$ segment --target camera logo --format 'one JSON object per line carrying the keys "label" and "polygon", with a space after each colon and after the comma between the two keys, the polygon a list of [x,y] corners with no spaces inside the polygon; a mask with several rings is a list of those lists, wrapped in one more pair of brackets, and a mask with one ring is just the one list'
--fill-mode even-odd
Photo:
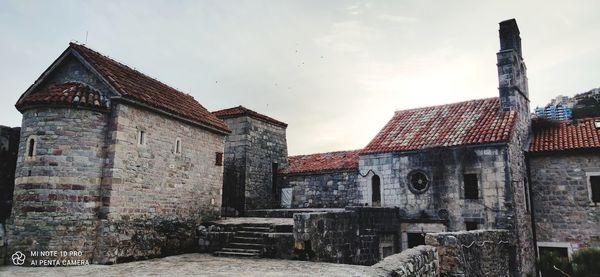
{"label": "camera logo", "polygon": [[25,259],[26,257],[22,252],[18,251],[11,256],[12,262],[15,265],[19,266],[24,264],[25,263]]}

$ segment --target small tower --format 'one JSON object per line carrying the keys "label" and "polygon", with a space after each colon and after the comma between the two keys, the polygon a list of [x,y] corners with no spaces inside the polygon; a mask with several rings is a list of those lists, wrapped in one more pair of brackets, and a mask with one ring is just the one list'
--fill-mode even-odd
{"label": "small tower", "polygon": [[500,50],[497,54],[497,62],[499,85],[499,93],[502,111],[515,111],[519,114],[519,118],[526,121],[529,119],[529,103],[528,82],[525,63],[524,64],[522,53],[520,33],[517,23],[515,19],[510,19],[499,23]]}

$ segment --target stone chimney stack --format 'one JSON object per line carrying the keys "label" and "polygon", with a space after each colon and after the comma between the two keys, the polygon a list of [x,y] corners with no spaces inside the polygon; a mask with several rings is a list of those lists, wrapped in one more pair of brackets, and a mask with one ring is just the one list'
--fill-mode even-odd
{"label": "stone chimney stack", "polygon": [[522,55],[520,32],[517,23],[515,19],[510,19],[499,23],[500,50],[497,54],[497,63],[499,83],[499,92],[502,112],[511,110],[519,112],[519,117],[524,117],[529,118],[529,105],[528,82],[526,71],[526,67]]}

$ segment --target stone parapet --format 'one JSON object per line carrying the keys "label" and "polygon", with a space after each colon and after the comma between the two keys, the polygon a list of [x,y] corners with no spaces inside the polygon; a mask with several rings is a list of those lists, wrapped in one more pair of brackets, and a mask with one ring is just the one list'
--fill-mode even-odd
{"label": "stone parapet", "polygon": [[437,250],[435,247],[422,245],[404,251],[398,254],[392,255],[385,258],[380,262],[372,266],[374,268],[381,269],[388,272],[388,276],[406,277],[410,276],[431,277],[439,276],[439,260]]}

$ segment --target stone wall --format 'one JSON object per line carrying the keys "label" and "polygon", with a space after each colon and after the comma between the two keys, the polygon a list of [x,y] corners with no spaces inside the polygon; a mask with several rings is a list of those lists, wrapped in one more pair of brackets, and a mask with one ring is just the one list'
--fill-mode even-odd
{"label": "stone wall", "polygon": [[345,171],[310,174],[290,174],[283,176],[283,182],[282,187],[293,188],[291,208],[342,208],[348,206],[356,205],[359,198],[356,180],[358,176],[356,169],[352,171]]}
{"label": "stone wall", "polygon": [[511,235],[511,231],[501,230],[478,230],[476,231],[469,231],[427,234],[426,239],[426,244],[437,248],[437,253],[439,256],[439,271],[441,276],[525,276],[518,273],[516,261],[517,249],[515,249],[515,242]]}
{"label": "stone wall", "polygon": [[590,176],[600,175],[600,153],[592,151],[580,152],[545,154],[530,156],[530,166],[532,189],[533,206],[535,213],[537,242],[556,242],[569,244],[572,251],[585,247],[600,247],[600,206],[593,206],[590,200],[589,183]]}
{"label": "stone wall", "polygon": [[[91,259],[96,248],[95,240],[98,225],[97,212],[101,204],[100,183],[104,161],[105,140],[108,117],[106,113],[88,110],[63,108],[38,108],[25,111],[23,117],[15,182],[13,214],[7,223],[8,244],[11,252],[20,251],[29,256],[29,251],[42,250],[67,251],[78,250],[83,252],[82,259]],[[29,139],[36,139],[32,157],[28,157]]]}
{"label": "stone wall", "polygon": [[305,253],[311,260],[317,261],[366,265],[373,265],[382,259],[381,239],[385,236],[392,237],[392,243],[390,252],[395,253],[400,252],[399,242],[400,228],[398,209],[392,208],[379,208],[349,207],[344,211],[301,213],[294,214],[294,229],[295,247],[297,251]]}
{"label": "stone wall", "polygon": [[13,128],[2,126],[0,126],[0,224],[4,224],[7,218],[10,216],[12,205],[16,165],[16,161],[17,161],[20,136],[20,128]]}
{"label": "stone wall", "polygon": [[223,119],[232,132],[225,138],[224,153],[224,178],[222,202],[223,202],[222,213],[225,216],[237,216],[244,212],[245,202],[246,163],[246,151],[250,143],[246,135],[250,127],[250,123],[247,117],[237,117],[235,118],[227,118]]}
{"label": "stone wall", "polygon": [[[506,224],[506,186],[507,178],[506,145],[496,146],[471,146],[448,148],[441,148],[405,153],[391,153],[364,155],[359,158],[360,173],[368,175],[365,177],[359,176],[358,181],[361,198],[359,202],[370,206],[372,197],[371,181],[374,174],[379,175],[381,182],[381,206],[386,207],[399,206],[407,219],[431,219],[448,220],[448,230],[466,230],[465,222],[477,222],[480,228],[503,228]],[[415,193],[409,187],[408,175],[416,170],[423,172],[427,177],[430,185],[424,193]],[[465,199],[463,174],[477,174],[479,195],[478,199]]]}
{"label": "stone wall", "polygon": [[247,154],[247,177],[245,198],[246,210],[279,207],[279,188],[281,184],[277,184],[274,192],[273,189],[273,178],[272,163],[277,163],[279,169],[287,166],[287,153],[286,130],[285,128],[278,126],[259,120],[250,117],[250,126],[247,139],[251,142]]}
{"label": "stone wall", "polygon": [[371,267],[381,269],[387,272],[388,276],[408,277],[410,276],[431,277],[435,277],[439,276],[439,259],[436,247],[422,245],[404,251],[398,254],[392,255],[385,258],[380,262]]}
{"label": "stone wall", "polygon": [[[102,200],[100,234],[97,251],[97,260],[102,263],[109,263],[160,256],[194,250],[197,224],[218,217],[220,212],[223,167],[216,164],[216,153],[222,153],[224,137],[205,130],[134,107],[118,103],[113,107],[108,138],[108,159],[111,163],[105,167],[102,185]],[[140,145],[138,141],[141,130],[145,132],[145,142]],[[176,139],[181,141],[181,154],[175,151]]]}
{"label": "stone wall", "polygon": [[[225,170],[224,174],[223,195],[224,207],[222,212],[226,215],[239,215],[248,210],[278,207],[280,183],[273,191],[273,163],[277,163],[277,168],[284,168],[287,164],[287,153],[286,128],[245,115],[237,117],[223,119],[232,132],[226,139],[224,160]],[[276,174],[276,180],[281,179]]]}

